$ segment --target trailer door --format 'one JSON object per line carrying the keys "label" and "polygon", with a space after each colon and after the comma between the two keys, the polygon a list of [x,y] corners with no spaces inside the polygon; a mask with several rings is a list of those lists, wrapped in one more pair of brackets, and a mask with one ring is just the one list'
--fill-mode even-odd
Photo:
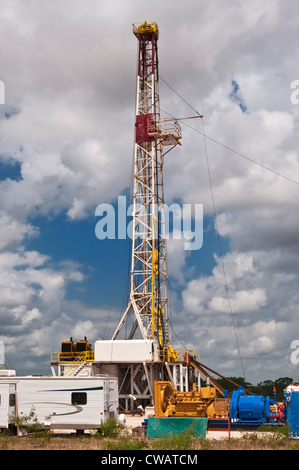
{"label": "trailer door", "polygon": [[15,414],[15,384],[5,383],[0,383],[0,428],[8,428],[10,420]]}
{"label": "trailer door", "polygon": [[104,383],[105,383],[105,408],[107,411],[107,418],[117,418],[118,396],[118,382],[114,380],[109,380],[111,379],[107,378]]}

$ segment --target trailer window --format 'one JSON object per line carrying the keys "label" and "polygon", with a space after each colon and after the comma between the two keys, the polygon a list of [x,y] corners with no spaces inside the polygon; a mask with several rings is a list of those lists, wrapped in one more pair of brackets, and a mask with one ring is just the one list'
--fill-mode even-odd
{"label": "trailer window", "polygon": [[9,397],[9,406],[15,406],[15,394],[10,394]]}
{"label": "trailer window", "polygon": [[74,405],[83,405],[87,404],[87,393],[85,392],[73,392],[71,398],[71,403]]}

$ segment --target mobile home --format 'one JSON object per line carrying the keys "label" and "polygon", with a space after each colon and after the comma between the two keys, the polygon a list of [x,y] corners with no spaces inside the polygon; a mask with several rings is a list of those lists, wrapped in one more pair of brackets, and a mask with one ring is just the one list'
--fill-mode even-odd
{"label": "mobile home", "polygon": [[26,432],[27,426],[36,421],[44,429],[72,429],[76,430],[93,429],[100,429],[101,423],[110,418],[118,418],[118,379],[106,376],[74,377],[54,377],[48,376],[34,377],[30,376],[16,377],[0,377],[0,429],[8,429],[17,422],[15,418],[17,415],[19,426],[22,428],[22,432]]}

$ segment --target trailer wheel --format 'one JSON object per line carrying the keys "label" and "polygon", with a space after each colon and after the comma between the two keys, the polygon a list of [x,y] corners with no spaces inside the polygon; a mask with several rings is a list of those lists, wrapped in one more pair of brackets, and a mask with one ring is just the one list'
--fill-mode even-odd
{"label": "trailer wheel", "polygon": [[15,425],[9,424],[8,428],[4,428],[3,431],[2,430],[4,436],[8,436],[9,437],[18,435],[17,434],[17,430]]}
{"label": "trailer wheel", "polygon": [[18,435],[22,437],[27,436],[28,434],[28,428],[24,426],[20,427],[19,430]]}

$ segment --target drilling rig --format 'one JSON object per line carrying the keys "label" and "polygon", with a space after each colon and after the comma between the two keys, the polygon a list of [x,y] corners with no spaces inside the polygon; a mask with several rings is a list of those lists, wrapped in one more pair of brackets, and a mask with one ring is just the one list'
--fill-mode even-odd
{"label": "drilling rig", "polygon": [[131,277],[130,301],[126,310],[113,335],[112,340],[117,338],[129,315],[133,313],[135,321],[129,335],[130,339],[134,337],[136,330],[140,330],[143,340],[152,340],[155,344],[155,359],[162,360],[167,358],[170,351],[168,320],[167,264],[164,218],[164,203],[163,170],[165,149],[167,145],[167,152],[180,143],[181,135],[181,128],[178,122],[172,119],[161,120],[160,115],[158,54],[157,44],[159,35],[157,23],[144,23],[140,25],[133,25],[133,32],[138,41],[138,66],[136,111],[134,164],[133,219]]}
{"label": "drilling rig", "polygon": [[[130,397],[134,396],[144,405],[154,404],[154,382],[158,380],[168,380],[176,390],[187,391],[191,389],[200,372],[189,363],[190,354],[181,353],[173,349],[169,341],[168,295],[167,285],[168,281],[165,230],[163,167],[165,154],[181,143],[182,136],[181,127],[177,119],[161,119],[160,110],[158,44],[159,32],[156,22],[146,22],[139,24],[133,24],[133,33],[138,43],[138,57],[134,154],[134,176],[132,226],[132,251],[130,279],[130,297],[127,307],[110,340],[99,340],[95,342],[94,359],[85,365],[90,367],[90,375],[103,374],[119,377],[119,395],[121,407],[126,411],[130,406]],[[129,317],[132,321],[129,333],[125,339],[119,339],[127,328]],[[54,364],[59,365],[59,375],[64,374],[64,366],[57,357]],[[73,374],[68,363],[66,370]],[[83,363],[73,369],[84,368]]]}
{"label": "drilling rig", "polygon": [[[93,351],[86,337],[76,343],[72,340],[62,342],[61,353],[51,353],[52,374],[56,376],[55,365],[59,376],[97,376],[102,374],[118,378],[118,392],[120,408],[125,411],[132,410],[132,399],[144,406],[151,405],[156,418],[184,417],[215,420],[224,419],[230,424],[230,415],[233,424],[262,424],[270,421],[270,399],[255,395],[205,365],[190,351],[179,352],[173,349],[169,340],[168,294],[167,287],[168,282],[165,227],[163,168],[165,154],[181,143],[182,134],[179,119],[161,119],[160,110],[158,47],[159,30],[156,22],[146,22],[133,25],[133,32],[138,42],[138,63],[134,155],[134,166],[132,250],[130,281],[130,297],[127,307],[110,340],[97,340]],[[214,374],[231,383],[238,389],[232,396],[229,404],[224,388],[216,381],[210,373]],[[200,387],[200,376],[207,378],[207,387]],[[132,321],[124,340],[119,338],[127,329],[129,317]],[[274,413],[272,423],[278,419]],[[216,392],[226,398],[218,398]]]}
{"label": "drilling rig", "polygon": [[[120,401],[125,409],[129,406],[128,395],[134,395],[142,404],[154,404],[154,380],[169,380],[177,389],[188,390],[194,380],[194,369],[189,367],[183,354],[172,349],[169,340],[168,291],[167,257],[166,253],[163,170],[165,154],[181,143],[182,134],[180,123],[175,119],[161,119],[160,110],[158,43],[159,31],[156,22],[145,22],[140,24],[133,24],[133,33],[138,43],[138,55],[134,157],[133,206],[132,221],[132,251],[130,281],[130,298],[126,309],[114,332],[110,341],[96,341],[95,346],[95,362],[99,361],[101,371],[107,371],[118,376]],[[119,339],[129,318],[133,320],[126,340]],[[192,381],[189,376],[192,370]]]}

